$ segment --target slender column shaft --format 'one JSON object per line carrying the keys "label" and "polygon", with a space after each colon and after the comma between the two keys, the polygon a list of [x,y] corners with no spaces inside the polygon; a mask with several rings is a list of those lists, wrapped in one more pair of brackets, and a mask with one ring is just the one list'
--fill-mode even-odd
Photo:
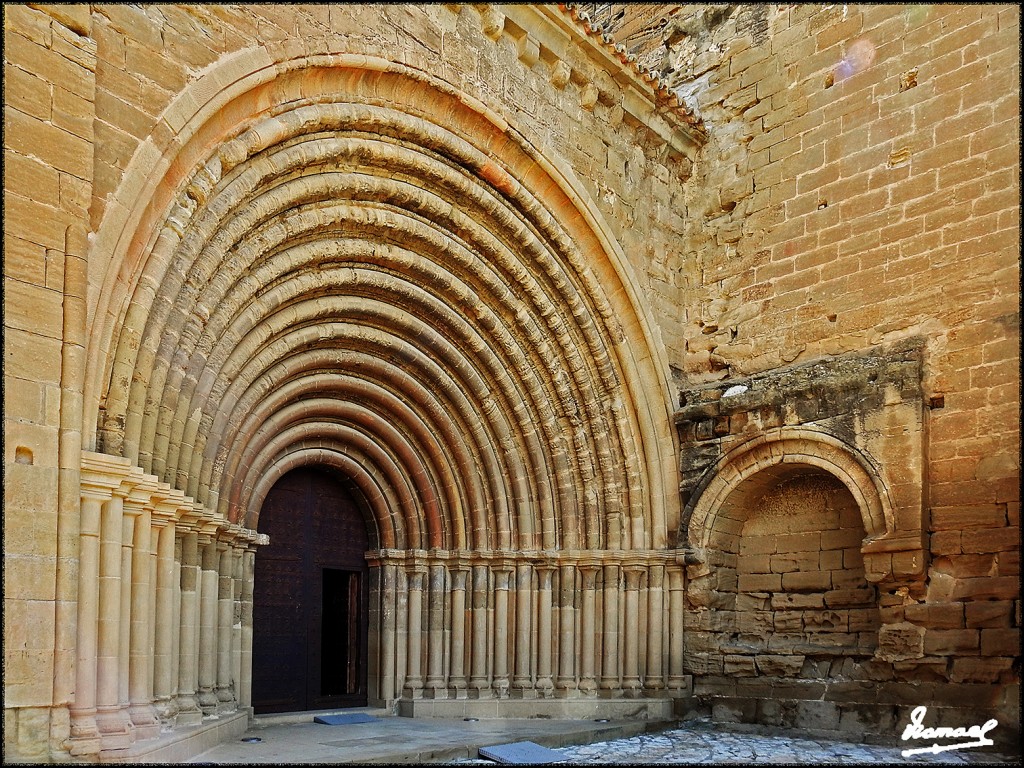
{"label": "slender column shaft", "polygon": [[218,597],[219,593],[218,576],[218,566],[219,560],[216,541],[210,538],[202,545],[202,562],[200,604],[199,659],[199,704],[205,716],[215,714],[218,702],[216,693],[217,671]]}
{"label": "slender column shaft", "polygon": [[473,627],[472,636],[471,676],[470,685],[477,697],[486,697],[488,689],[487,646],[488,568],[483,565],[475,565],[473,569],[472,616]]}
{"label": "slender column shaft", "polygon": [[565,565],[560,568],[559,593],[559,639],[558,676],[555,687],[563,694],[567,694],[576,688],[575,671],[576,654],[575,629],[576,570],[574,565]]}
{"label": "slender column shaft", "polygon": [[179,704],[178,696],[181,661],[182,613],[182,538],[175,533],[172,585],[171,653],[171,668],[170,673],[171,689],[171,701],[170,705],[174,710],[173,714],[177,716]]}
{"label": "slender column shaft", "polygon": [[642,569],[636,566],[627,566],[625,570],[626,588],[625,595],[624,628],[624,645],[623,688],[634,693],[640,686],[639,669],[639,591]]}
{"label": "slender column shaft", "polygon": [[461,568],[452,571],[452,604],[450,665],[449,682],[454,689],[456,698],[461,698],[465,697],[466,679],[465,663],[466,609],[466,599],[467,571]]}
{"label": "slender column shaft", "polygon": [[97,722],[104,748],[127,747],[131,742],[128,728],[119,708],[122,599],[121,579],[122,573],[122,546],[124,530],[123,498],[116,496],[103,505],[101,516],[98,637],[97,678]]}
{"label": "slender column shaft", "polygon": [[509,688],[508,657],[509,650],[508,643],[509,614],[508,610],[510,578],[510,571],[505,565],[495,569],[495,590],[494,642],[493,665],[493,686],[499,698],[507,697]]}
{"label": "slender column shaft", "polygon": [[604,569],[604,594],[603,653],[601,687],[605,691],[620,691],[619,622],[619,606],[620,572],[618,565],[606,565]]}
{"label": "slender column shaft", "polygon": [[150,677],[153,661],[151,638],[151,542],[152,534],[150,509],[143,507],[135,518],[134,543],[131,553],[131,568],[132,578],[129,587],[130,608],[129,671],[129,695],[131,720],[136,729],[136,738],[152,738],[159,734],[160,728],[156,713],[152,706],[152,694]]}
{"label": "slender column shaft", "polygon": [[76,687],[74,701],[71,707],[71,738],[78,741],[99,738],[96,724],[97,684],[98,624],[100,596],[100,533],[103,498],[92,495],[83,495],[81,501],[78,610],[76,666]]}
{"label": "slender column shaft", "polygon": [[173,637],[178,634],[178,628],[174,623],[174,549],[176,528],[174,520],[169,520],[159,529],[157,550],[156,597],[156,612],[154,642],[154,696],[160,717],[165,720],[176,714],[177,708],[171,706],[173,689],[172,668]]}
{"label": "slender column shaft", "polygon": [[645,679],[645,688],[649,690],[661,690],[665,684],[663,667],[664,603],[664,566],[654,565],[649,569],[648,578],[647,665]]}
{"label": "slender column shaft", "polygon": [[231,684],[235,708],[240,705],[242,669],[242,585],[244,578],[244,550],[236,546],[231,548],[232,586],[231,631]]}
{"label": "slender column shaft", "polygon": [[232,627],[234,594],[233,593],[233,554],[231,549],[225,542],[218,542],[217,547],[217,584],[216,683],[217,711],[222,712],[234,710],[234,693],[232,689],[232,660],[231,653],[233,632]]}
{"label": "slender column shaft", "polygon": [[380,698],[385,702],[398,697],[398,691],[396,676],[396,640],[397,632],[396,611],[398,571],[395,565],[384,563],[381,567],[381,631],[379,636],[380,644]]}
{"label": "slender column shaft", "polygon": [[194,724],[200,721],[202,716],[196,697],[198,685],[198,640],[199,600],[202,583],[198,544],[198,533],[190,531],[183,535],[180,586],[180,615],[178,701],[179,711],[176,722],[180,725]]}
{"label": "slender column shaft", "polygon": [[531,689],[531,645],[532,593],[533,577],[531,565],[521,563],[516,569],[516,639],[515,648],[516,660],[515,675],[512,686],[522,694]]}
{"label": "slender column shaft", "polygon": [[668,572],[669,578],[670,601],[669,658],[669,675],[668,686],[673,689],[679,689],[685,687],[683,648],[684,647],[684,572],[681,566],[670,567]]}
{"label": "slender column shaft", "polygon": [[444,604],[446,596],[446,588],[445,569],[443,565],[437,564],[429,566],[428,618],[428,668],[425,686],[432,698],[447,698],[447,686],[444,676],[443,662],[444,658]]}
{"label": "slender column shaft", "polygon": [[134,575],[133,564],[134,535],[137,521],[141,510],[133,504],[124,503],[123,508],[122,524],[123,528],[121,554],[122,562],[120,584],[121,605],[119,629],[118,680],[118,703],[128,723],[131,722],[128,712],[130,700],[130,670],[131,664],[130,653],[131,625],[133,621],[132,591]]}
{"label": "slender column shaft", "polygon": [[241,668],[239,688],[239,707],[252,707],[252,661],[253,639],[253,603],[255,551],[250,548],[244,551],[242,555],[242,566],[243,570],[241,586],[242,597],[241,604]]}
{"label": "slender column shaft", "polygon": [[599,567],[595,565],[581,565],[583,592],[581,626],[581,670],[580,689],[586,693],[591,694],[596,690],[597,684],[595,670],[596,626],[596,575]]}
{"label": "slender column shaft", "polygon": [[422,636],[422,607],[423,573],[419,571],[415,571],[409,574],[408,600],[408,648],[406,665],[407,671],[405,686],[406,694],[413,698],[417,698],[422,695],[423,681],[421,670]]}
{"label": "slender column shaft", "polygon": [[543,695],[548,696],[553,688],[552,647],[553,638],[552,631],[552,585],[553,567],[546,565],[538,567],[539,582],[538,587],[537,639],[538,649],[537,687]]}

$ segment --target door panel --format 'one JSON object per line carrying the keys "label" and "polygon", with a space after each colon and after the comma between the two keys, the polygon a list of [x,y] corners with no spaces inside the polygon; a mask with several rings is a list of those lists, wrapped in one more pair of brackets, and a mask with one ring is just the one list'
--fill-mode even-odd
{"label": "door panel", "polygon": [[366,704],[367,570],[364,554],[368,548],[367,529],[355,501],[338,478],[316,468],[302,468],[284,475],[270,491],[260,513],[259,530],[270,535],[270,545],[257,551],[254,593],[253,703],[257,713],[298,711],[338,706],[360,706]]}

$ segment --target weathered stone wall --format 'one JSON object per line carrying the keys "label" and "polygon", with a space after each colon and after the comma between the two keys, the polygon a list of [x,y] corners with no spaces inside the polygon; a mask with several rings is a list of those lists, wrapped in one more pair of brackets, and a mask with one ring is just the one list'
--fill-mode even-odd
{"label": "weathered stone wall", "polygon": [[[896,680],[939,681],[986,702],[985,684],[1004,684],[1012,702],[1019,679],[1019,72],[1019,8],[1003,6],[720,5],[683,7],[666,19],[659,47],[638,37],[636,53],[657,67],[702,120],[710,133],[686,189],[688,206],[682,320],[685,339],[680,378],[689,395],[684,411],[695,411],[693,385],[718,379],[721,392],[748,375],[816,359],[838,379],[843,372],[831,356],[922,338],[923,437],[920,455],[882,447],[878,469],[891,489],[920,463],[927,563],[923,584],[880,600],[883,637],[910,643],[903,651],[890,650]],[[791,407],[775,411],[780,423],[801,423],[827,415],[797,413],[822,405],[822,398],[793,396]],[[723,414],[690,424],[712,439],[731,432]],[[752,437],[772,427],[771,407],[742,428]],[[700,455],[683,449],[684,490]],[[911,564],[909,553],[892,554],[893,568]],[[858,406],[868,419],[873,406]]]}
{"label": "weathered stone wall", "polygon": [[[231,86],[233,55],[262,47],[275,64],[322,52],[374,55],[432,75],[506,120],[511,130],[580,185],[617,242],[680,390],[706,392],[713,403],[730,384],[787,366],[919,339],[923,342],[914,421],[908,400],[886,404],[911,430],[887,435],[884,421],[839,435],[882,459],[872,480],[897,493],[896,508],[919,512],[901,528],[922,537],[926,562],[911,548],[867,552],[866,577],[898,573],[908,583],[879,597],[880,639],[898,676],[936,686],[965,683],[965,701],[992,706],[992,689],[1012,700],[1019,677],[1019,10],[1016,6],[683,5],[662,24],[653,16],[601,23],[611,36],[621,30],[641,65],[654,68],[703,123],[703,131],[663,97],[654,111],[638,106],[632,73],[591,34],[591,46],[532,21],[527,6],[68,5],[5,5],[4,421],[4,594],[5,753],[31,760],[64,753],[74,689],[83,447],[96,450],[100,393],[84,382],[110,380],[109,362],[85,354],[89,339],[104,322],[118,328],[124,317],[104,313],[103,287],[138,226],[115,226],[143,194],[165,203],[180,190],[145,188],[147,176],[206,93],[181,94],[215,69],[214,88]],[[719,409],[692,422],[692,440],[681,431],[683,475],[699,476],[725,449],[777,427],[815,420],[772,403],[747,422]],[[916,451],[909,481],[898,448],[909,433]],[[715,683],[726,697],[739,690],[728,678]],[[709,563],[691,564],[691,578],[701,579]],[[802,718],[827,715],[793,705]],[[588,8],[616,15],[621,5]]]}

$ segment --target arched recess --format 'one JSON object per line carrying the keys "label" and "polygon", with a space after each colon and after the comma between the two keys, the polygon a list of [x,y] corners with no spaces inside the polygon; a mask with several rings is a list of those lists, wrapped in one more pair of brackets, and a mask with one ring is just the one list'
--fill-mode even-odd
{"label": "arched recess", "polygon": [[85,388],[85,444],[127,458],[230,519],[253,527],[269,477],[317,452],[359,482],[374,514],[380,542],[404,549],[664,548],[679,519],[666,363],[617,245],[571,172],[539,154],[492,110],[436,79],[394,63],[361,56],[313,55],[275,63],[262,48],[234,55],[185,89],[134,159],[93,245],[113,256],[98,289],[88,354],[97,363]]}
{"label": "arched recess", "polygon": [[702,551],[710,546],[715,532],[729,527],[727,498],[744,482],[757,473],[779,465],[793,465],[819,469],[836,478],[849,492],[859,509],[867,539],[879,539],[895,531],[895,519],[888,493],[869,460],[856,450],[830,434],[805,427],[782,427],[767,431],[727,452],[703,475],[683,513],[688,522],[685,539],[691,547]]}

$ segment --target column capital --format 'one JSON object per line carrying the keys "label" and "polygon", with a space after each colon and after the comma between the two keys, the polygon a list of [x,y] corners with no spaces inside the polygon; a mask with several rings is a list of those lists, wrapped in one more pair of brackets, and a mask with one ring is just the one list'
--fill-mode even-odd
{"label": "column capital", "polygon": [[103,502],[110,499],[121,486],[124,481],[130,477],[132,469],[130,461],[126,458],[91,452],[83,452],[80,476],[80,488],[83,496]]}

